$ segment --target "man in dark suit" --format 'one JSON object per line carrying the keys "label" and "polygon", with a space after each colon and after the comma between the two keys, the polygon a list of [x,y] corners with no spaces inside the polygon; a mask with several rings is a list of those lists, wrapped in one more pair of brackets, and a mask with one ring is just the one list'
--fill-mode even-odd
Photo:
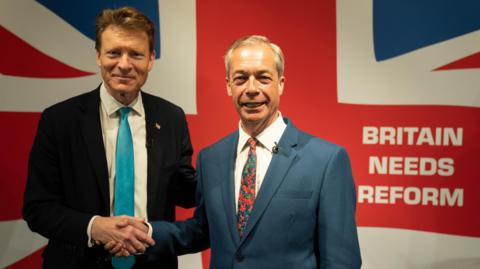
{"label": "man in dark suit", "polygon": [[[162,222],[152,222],[153,234],[156,244],[149,252],[156,254],[171,253],[179,255],[204,249],[211,244],[211,268],[323,268],[360,268],[361,260],[355,218],[355,188],[348,156],[343,148],[303,132],[296,128],[291,121],[283,117],[278,108],[284,85],[284,59],[280,48],[263,36],[248,36],[234,42],[225,56],[227,90],[240,117],[239,129],[199,153],[197,165],[198,187],[197,192],[199,204],[192,219],[174,223]],[[115,252],[111,245],[105,245],[110,251]]]}
{"label": "man in dark suit", "polygon": [[[113,268],[152,268],[177,268],[177,257],[172,255],[164,255],[154,263],[148,263],[146,255],[137,255],[133,258],[111,258],[101,245],[111,241],[119,244],[124,251],[138,254],[145,251],[146,247],[154,244],[148,222],[160,220],[175,221],[175,206],[191,207],[195,205],[195,172],[191,164],[192,149],[186,119],[182,109],[167,101],[141,91],[155,60],[153,23],[136,9],[126,7],[113,10],[104,10],[98,15],[96,23],[96,59],[104,81],[97,89],[49,107],[42,113],[36,137],[30,153],[27,182],[24,199],[23,215],[31,229],[50,240],[43,254],[43,268]],[[128,220],[136,224],[121,228],[117,225]],[[130,216],[116,216],[128,211]]]}

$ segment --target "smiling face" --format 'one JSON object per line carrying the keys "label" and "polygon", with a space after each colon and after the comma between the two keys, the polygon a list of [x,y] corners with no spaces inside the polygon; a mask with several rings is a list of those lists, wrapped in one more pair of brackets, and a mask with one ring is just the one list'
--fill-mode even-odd
{"label": "smiling face", "polygon": [[279,77],[276,67],[275,55],[271,48],[266,44],[258,43],[239,47],[233,51],[230,66],[230,72],[226,78],[227,86],[227,91],[233,102],[240,117],[244,130],[253,137],[260,133],[273,122],[278,117],[277,113],[281,95],[283,91],[285,77]]}
{"label": "smiling face", "polygon": [[144,84],[152,67],[155,56],[153,52],[150,53],[148,36],[145,32],[138,30],[130,30],[111,25],[101,34],[101,47],[97,52],[96,61],[101,70],[101,74],[108,92],[118,101],[126,105],[130,104],[137,96],[140,89]]}

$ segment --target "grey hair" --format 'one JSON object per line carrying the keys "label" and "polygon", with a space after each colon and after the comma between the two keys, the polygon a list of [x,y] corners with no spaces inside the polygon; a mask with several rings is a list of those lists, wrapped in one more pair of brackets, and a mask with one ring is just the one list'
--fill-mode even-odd
{"label": "grey hair", "polygon": [[267,37],[259,35],[248,35],[250,36],[245,36],[238,39],[233,42],[228,49],[224,57],[225,66],[226,70],[226,75],[228,79],[230,71],[232,55],[234,50],[241,47],[260,44],[264,44],[270,47],[274,53],[275,59],[276,69],[279,77],[283,76],[284,72],[284,66],[285,62],[283,53],[279,46],[271,42]]}

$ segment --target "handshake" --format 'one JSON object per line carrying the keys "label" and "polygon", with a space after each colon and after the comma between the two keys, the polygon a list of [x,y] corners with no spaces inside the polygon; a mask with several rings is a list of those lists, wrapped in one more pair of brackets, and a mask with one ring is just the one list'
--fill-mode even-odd
{"label": "handshake", "polygon": [[154,240],[148,234],[149,227],[143,219],[126,216],[103,217],[99,216],[93,220],[91,231],[91,237],[94,242],[99,245],[103,244],[105,250],[116,256],[127,256],[141,253],[145,253],[146,249],[151,246],[155,245]]}

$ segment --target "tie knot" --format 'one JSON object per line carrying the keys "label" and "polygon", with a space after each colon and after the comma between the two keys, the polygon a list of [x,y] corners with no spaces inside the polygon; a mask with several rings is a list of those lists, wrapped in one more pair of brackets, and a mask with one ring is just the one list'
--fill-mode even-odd
{"label": "tie knot", "polygon": [[251,149],[255,150],[257,142],[258,141],[254,138],[249,138],[247,141],[247,142],[249,145]]}
{"label": "tie knot", "polygon": [[122,117],[126,116],[124,115],[128,115],[128,113],[133,109],[130,107],[123,107],[119,109],[120,115]]}

